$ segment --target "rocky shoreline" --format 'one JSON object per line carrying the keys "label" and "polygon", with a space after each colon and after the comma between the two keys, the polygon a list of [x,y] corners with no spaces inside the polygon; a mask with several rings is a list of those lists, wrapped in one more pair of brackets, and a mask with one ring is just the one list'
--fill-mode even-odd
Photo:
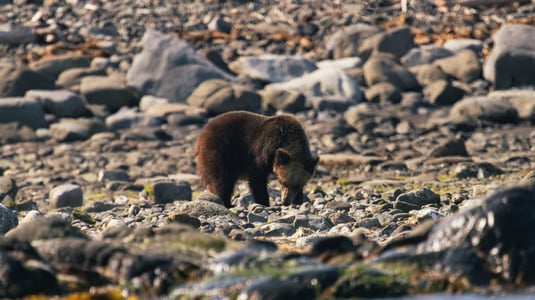
{"label": "rocky shoreline", "polygon": [[[0,107],[0,298],[40,296],[188,299],[192,298],[289,299],[392,297],[434,293],[533,293],[535,238],[529,229],[535,224],[534,164],[535,76],[535,3],[528,1],[409,1],[408,11],[403,15],[399,1],[283,1],[276,4],[266,1],[61,1],[0,0]],[[305,190],[308,201],[300,205],[282,206],[277,180],[269,181],[270,207],[255,204],[245,182],[236,188],[232,209],[225,208],[218,197],[205,191],[197,177],[192,147],[204,124],[213,116],[238,109],[268,114],[291,113],[300,120],[321,163]]]}

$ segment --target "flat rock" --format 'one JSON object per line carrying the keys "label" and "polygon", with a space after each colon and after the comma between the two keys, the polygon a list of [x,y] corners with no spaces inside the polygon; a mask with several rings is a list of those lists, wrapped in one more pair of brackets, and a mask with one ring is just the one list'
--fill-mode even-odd
{"label": "flat rock", "polygon": [[515,86],[520,86],[526,84],[535,85],[535,45],[533,42],[533,36],[535,36],[535,26],[519,24],[505,24],[493,35],[494,46],[485,61],[483,68],[483,72],[484,78],[492,82],[496,89],[506,89]]}
{"label": "flat rock", "polygon": [[452,52],[456,53],[468,49],[466,50],[471,50],[475,52],[476,53],[481,53],[481,52],[483,48],[483,43],[481,40],[475,39],[469,39],[467,38],[463,39],[461,38],[457,39],[453,38],[455,39],[450,39],[446,41],[443,45],[444,48]]}
{"label": "flat rock", "polygon": [[362,59],[359,57],[344,57],[346,58],[342,58],[334,60],[323,60],[316,63],[316,67],[324,69],[331,68],[345,69],[343,70],[361,67],[363,63]]}
{"label": "flat rock", "polygon": [[268,83],[284,82],[295,78],[300,77],[317,69],[317,68],[313,61],[303,57],[266,54],[267,55],[253,56],[242,56],[228,65],[229,69],[238,74],[250,76],[252,78]]}
{"label": "flat rock", "polygon": [[69,142],[79,140],[87,140],[90,136],[89,128],[84,124],[80,123],[75,120],[63,120],[58,123],[51,124],[50,129],[50,134],[53,139],[59,142]]}
{"label": "flat rock", "polygon": [[75,55],[68,54],[64,55],[47,57],[43,59],[34,62],[30,64],[30,68],[36,72],[56,80],[61,73],[66,70],[73,68],[82,68],[89,67],[90,63],[89,58],[83,55]]}
{"label": "flat rock", "polygon": [[124,106],[131,106],[135,104],[136,98],[126,85],[125,79],[121,76],[87,76],[81,79],[80,92],[83,98],[90,104],[103,105],[113,112]]}
{"label": "flat rock", "polygon": [[135,109],[122,109],[117,112],[109,116],[105,119],[105,123],[108,128],[112,130],[126,129],[131,128],[138,128],[157,127],[164,123],[165,119],[161,117],[149,114],[144,112],[140,112]]}
{"label": "flat rock", "polygon": [[31,90],[25,93],[25,98],[37,100],[41,102],[45,111],[53,114],[57,117],[81,117],[88,114],[88,112],[80,95],[74,93],[66,90]]}
{"label": "flat rock", "polygon": [[435,61],[435,60],[453,55],[452,51],[445,48],[445,47],[434,45],[423,45],[425,46],[416,47],[411,49],[404,55],[400,58],[400,62],[407,67],[412,67],[422,65],[430,64]]}
{"label": "flat rock", "polygon": [[173,102],[185,102],[199,84],[209,79],[223,79],[231,82],[233,78],[216,67],[212,63],[206,59],[197,55],[194,48],[184,41],[161,33],[154,30],[147,30],[141,41],[143,48],[142,52],[135,56],[131,66],[128,71],[126,77],[127,85],[133,87],[143,95],[147,94],[166,98]]}
{"label": "flat rock", "polygon": [[50,90],[55,88],[54,80],[46,76],[29,69],[25,66],[18,64],[0,64],[0,78],[4,78],[0,82],[0,97],[18,97],[23,96],[28,90],[35,89],[45,89]]}
{"label": "flat rock", "polygon": [[482,96],[475,96],[473,97],[467,97],[455,103],[451,109],[449,114],[450,118],[454,119],[470,118],[472,119],[489,121],[499,123],[509,123],[518,121],[518,111],[508,102],[502,99]]}
{"label": "flat rock", "polygon": [[259,110],[261,106],[261,98],[259,94],[247,86],[218,79],[211,79],[200,84],[187,99],[187,103],[193,106],[203,108],[211,115],[216,115],[231,111],[240,110],[245,110],[255,112]]}
{"label": "flat rock", "polygon": [[45,113],[42,105],[39,101],[23,98],[0,98],[0,123],[18,122],[19,124],[27,126],[33,129],[48,127],[45,117]]}
{"label": "flat rock", "polygon": [[356,81],[341,70],[333,68],[329,69],[320,69],[302,76],[283,83],[276,83],[267,85],[264,89],[281,90],[291,90],[299,92],[310,98],[319,97],[317,98],[328,97],[344,101],[355,104],[360,102],[364,99],[362,93]]}
{"label": "flat rock", "polygon": [[60,73],[55,83],[58,86],[66,89],[73,90],[79,89],[81,82],[82,78],[89,76],[105,76],[106,74],[104,69],[97,68],[93,68],[71,68],[64,71]]}

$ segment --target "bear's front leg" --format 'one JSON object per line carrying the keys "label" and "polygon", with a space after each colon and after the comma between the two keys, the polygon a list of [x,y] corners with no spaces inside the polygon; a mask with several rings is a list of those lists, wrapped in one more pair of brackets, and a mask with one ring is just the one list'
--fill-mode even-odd
{"label": "bear's front leg", "polygon": [[249,179],[249,186],[253,195],[255,202],[269,207],[269,195],[267,189],[267,176],[262,174],[258,172],[254,172],[249,175],[248,181]]}

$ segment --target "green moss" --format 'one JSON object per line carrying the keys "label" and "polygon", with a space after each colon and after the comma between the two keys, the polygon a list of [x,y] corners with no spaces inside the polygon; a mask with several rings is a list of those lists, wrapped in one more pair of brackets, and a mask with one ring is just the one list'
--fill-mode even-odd
{"label": "green moss", "polygon": [[73,210],[71,214],[72,214],[73,218],[77,219],[89,224],[95,224],[96,222],[92,217],[86,214],[84,214],[76,210]]}
{"label": "green moss", "polygon": [[152,188],[152,183],[150,182],[146,182],[148,183],[145,183],[143,191],[147,196],[152,197],[154,196],[154,192]]}
{"label": "green moss", "polygon": [[109,195],[105,193],[96,193],[88,195],[87,194],[84,198],[84,201],[91,201],[102,200],[110,197],[109,196]]}
{"label": "green moss", "polygon": [[404,264],[376,264],[372,265],[366,264],[356,264],[347,268],[341,278],[339,279],[334,288],[334,296],[339,297],[389,297],[405,295],[409,292],[410,284],[410,274],[411,270]]}
{"label": "green moss", "polygon": [[342,185],[342,186],[351,184],[351,181],[349,179],[345,178],[339,178],[336,180],[336,184],[338,185]]}

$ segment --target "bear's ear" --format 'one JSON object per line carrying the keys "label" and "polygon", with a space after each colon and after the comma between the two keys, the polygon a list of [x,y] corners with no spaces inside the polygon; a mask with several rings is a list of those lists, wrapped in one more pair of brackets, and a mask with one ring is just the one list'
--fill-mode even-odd
{"label": "bear's ear", "polygon": [[280,148],[276,150],[275,158],[275,162],[278,164],[286,165],[287,164],[290,162],[290,154],[285,150],[281,148]]}
{"label": "bear's ear", "polygon": [[313,173],[315,168],[319,161],[319,156],[315,155],[317,156],[313,156],[306,162],[305,167],[308,172]]}

